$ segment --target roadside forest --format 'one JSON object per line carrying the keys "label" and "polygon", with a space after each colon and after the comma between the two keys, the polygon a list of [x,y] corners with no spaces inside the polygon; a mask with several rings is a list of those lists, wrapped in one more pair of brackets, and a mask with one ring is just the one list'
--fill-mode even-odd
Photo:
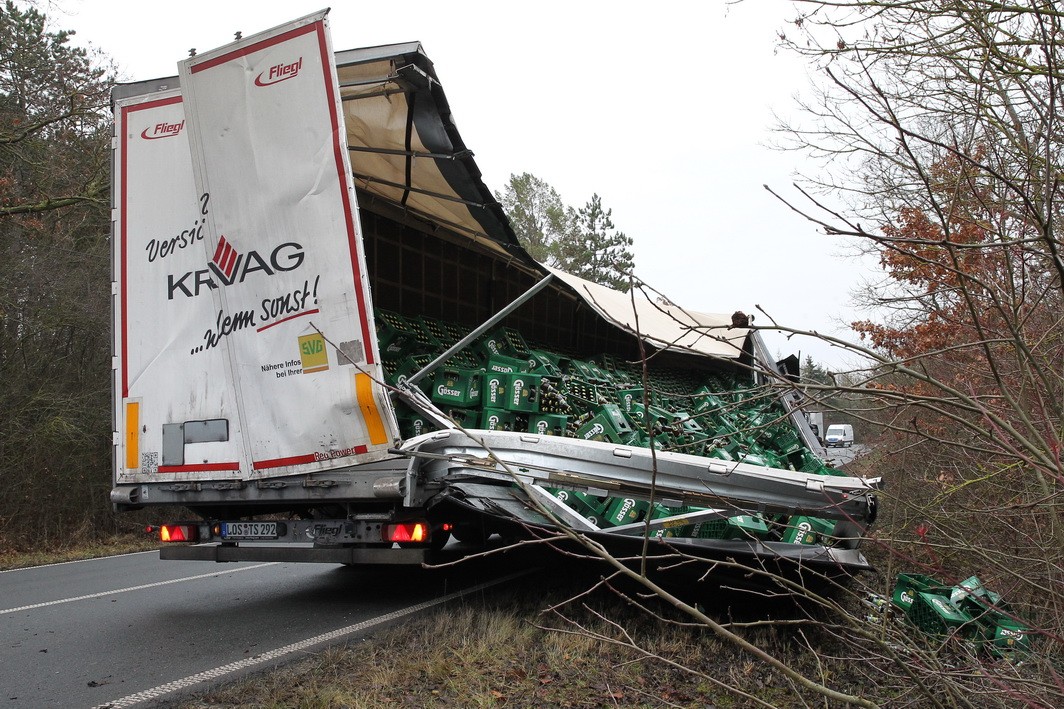
{"label": "roadside forest", "polygon": [[[811,404],[844,415],[877,438],[855,472],[885,478],[878,523],[862,547],[879,570],[822,595],[762,572],[774,584],[769,594],[801,599],[799,619],[732,623],[670,594],[629,568],[602,581],[638,605],[645,601],[629,584],[666,601],[686,623],[716,637],[787,687],[786,700],[753,701],[741,675],[706,680],[739,698],[736,706],[1042,707],[1064,706],[1064,228],[1064,10],[1052,1],[798,0],[778,36],[780,49],[806,59],[812,83],[799,92],[797,110],[777,126],[780,148],[804,152],[817,167],[791,184],[766,186],[795,217],[795,229],[809,229],[877,258],[881,277],[853,296],[867,309],[852,341],[834,340],[759,312],[758,327],[829,340],[854,355],[850,372],[823,371],[801,381],[766,372],[782,392],[798,387]],[[0,453],[0,548],[115,532],[123,522],[113,517],[108,500],[111,446],[109,180],[111,70],[106,59],[72,47],[67,34],[46,29],[42,13],[7,1],[0,13]],[[897,574],[923,574],[951,585],[973,575],[996,594],[990,605],[1027,627],[1031,652],[1001,657],[963,632],[919,633],[887,608]],[[643,287],[632,275],[631,240],[615,229],[597,194],[583,210],[565,209],[547,183],[523,173],[497,195],[532,248],[555,263],[585,263],[565,249],[596,242],[616,256],[606,268],[621,287]],[[679,672],[700,673],[684,663],[685,648],[640,650],[638,631],[603,622],[594,640],[623,645]],[[795,662],[795,645],[813,651]]]}
{"label": "roadside forest", "polygon": [[93,536],[114,531],[109,502],[110,434],[110,253],[109,246],[111,117],[109,107],[111,77],[106,60],[71,45],[68,33],[47,31],[43,14],[32,8],[24,9],[9,0],[0,13],[0,382],[0,548],[32,540],[37,544],[55,544],[73,534]]}

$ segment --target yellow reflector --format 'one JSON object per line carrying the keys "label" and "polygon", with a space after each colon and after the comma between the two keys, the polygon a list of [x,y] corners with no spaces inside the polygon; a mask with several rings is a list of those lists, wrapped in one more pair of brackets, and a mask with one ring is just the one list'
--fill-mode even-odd
{"label": "yellow reflector", "polygon": [[126,458],[126,463],[125,467],[128,469],[136,469],[140,467],[139,460],[139,402],[127,402],[126,407],[125,438]]}
{"label": "yellow reflector", "polygon": [[368,433],[371,444],[377,445],[387,443],[388,440],[384,425],[374,399],[373,384],[371,377],[364,373],[355,373],[356,395]]}

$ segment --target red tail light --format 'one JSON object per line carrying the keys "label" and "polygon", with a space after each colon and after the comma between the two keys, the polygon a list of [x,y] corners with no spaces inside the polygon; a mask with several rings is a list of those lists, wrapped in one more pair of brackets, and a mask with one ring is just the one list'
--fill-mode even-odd
{"label": "red tail light", "polygon": [[423,522],[409,522],[404,523],[385,525],[382,530],[385,542],[428,542],[430,535],[428,523]]}
{"label": "red tail light", "polygon": [[184,524],[164,524],[159,529],[160,537],[160,541],[165,542],[194,542],[198,540],[198,528],[196,525]]}

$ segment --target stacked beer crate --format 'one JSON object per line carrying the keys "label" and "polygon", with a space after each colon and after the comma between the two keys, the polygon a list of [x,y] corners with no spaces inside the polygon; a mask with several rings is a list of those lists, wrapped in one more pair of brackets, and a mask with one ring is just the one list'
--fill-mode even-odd
{"label": "stacked beer crate", "polygon": [[[835,473],[803,445],[772,390],[742,384],[735,375],[723,374],[707,375],[674,368],[650,368],[645,376],[641,363],[620,361],[609,354],[586,358],[529,345],[515,328],[502,327],[479,338],[416,383],[438,407],[464,428],[528,432],[646,447],[768,467],[829,475]],[[380,309],[376,313],[378,340],[389,384],[395,385],[421,370],[465,334],[456,324],[421,317],[409,318]],[[657,535],[728,539],[777,539],[798,544],[829,543],[834,522],[799,516],[768,518],[744,515],[662,528]],[[572,508],[602,528],[698,511],[698,508],[674,508],[626,498],[596,498],[573,490],[552,490]],[[397,411],[402,436],[411,437],[432,430],[429,420],[402,405]]]}

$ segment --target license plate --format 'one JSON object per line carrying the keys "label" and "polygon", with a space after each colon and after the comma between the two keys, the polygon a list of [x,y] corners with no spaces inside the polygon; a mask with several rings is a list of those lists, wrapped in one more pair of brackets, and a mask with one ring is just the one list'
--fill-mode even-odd
{"label": "license plate", "polygon": [[255,540],[272,539],[278,539],[278,524],[274,522],[231,522],[222,524],[221,535],[223,539]]}

